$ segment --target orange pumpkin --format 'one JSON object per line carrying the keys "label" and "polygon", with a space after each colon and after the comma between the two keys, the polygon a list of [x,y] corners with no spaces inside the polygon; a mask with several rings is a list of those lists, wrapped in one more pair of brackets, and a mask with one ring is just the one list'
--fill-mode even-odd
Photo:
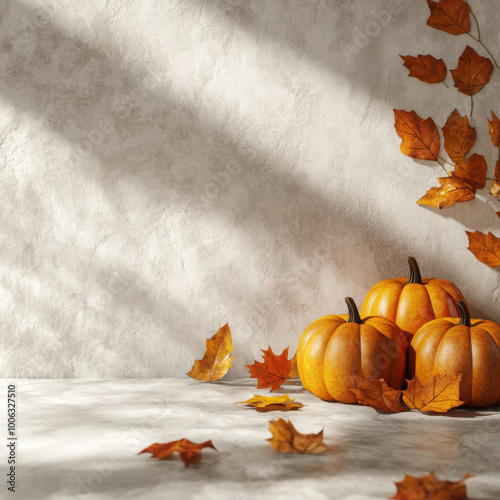
{"label": "orange pumpkin", "polygon": [[410,268],[410,278],[400,278],[383,280],[372,287],[366,296],[361,309],[361,316],[381,316],[389,319],[397,324],[403,331],[409,342],[419,328],[430,321],[438,318],[451,317],[458,317],[459,311],[456,304],[460,301],[466,302],[460,290],[452,283],[442,279],[422,278],[415,258],[408,257]]}
{"label": "orange pumpkin", "polygon": [[500,404],[500,325],[488,320],[471,319],[467,308],[464,302],[460,302],[458,306],[460,311],[460,319],[454,318],[437,319],[428,323],[418,330],[412,340],[408,355],[408,368],[410,377],[416,376],[424,386],[433,381],[434,375],[452,375],[463,373],[460,388],[460,400],[464,401],[465,405],[480,408]]}
{"label": "orange pumpkin", "polygon": [[385,318],[376,317],[366,318],[362,321],[354,301],[350,298],[346,298],[350,316],[327,315],[317,320],[307,327],[300,340],[297,350],[297,363],[300,378],[305,388],[323,400],[353,403],[357,401],[350,389],[352,375],[361,374],[368,378],[384,379],[388,385],[395,389],[400,389],[404,381],[406,365],[406,342],[403,332],[392,322]]}

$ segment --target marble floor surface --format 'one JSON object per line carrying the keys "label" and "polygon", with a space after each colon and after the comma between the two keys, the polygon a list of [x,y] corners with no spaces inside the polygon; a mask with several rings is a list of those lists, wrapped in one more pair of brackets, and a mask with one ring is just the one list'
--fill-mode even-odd
{"label": "marble floor surface", "polygon": [[[455,410],[445,415],[417,413],[384,414],[367,407],[322,402],[298,385],[287,385],[277,392],[288,393],[306,406],[299,411],[263,413],[233,402],[249,399],[253,394],[268,394],[268,390],[257,390],[253,379],[202,383],[186,378],[179,379],[29,380],[3,380],[4,408],[8,383],[17,385],[17,494],[12,496],[3,480],[0,497],[32,500],[185,499],[209,500],[292,499],[343,499],[348,500],[387,499],[396,493],[394,482],[403,480],[405,474],[425,475],[433,469],[440,479],[458,480],[467,472],[475,476],[467,482],[469,497],[474,500],[500,500],[500,412],[498,407],[482,410]],[[323,429],[328,452],[321,456],[279,454],[269,444],[268,420],[280,417],[291,420],[299,432],[315,433]],[[173,459],[159,461],[138,452],[152,443],[173,441],[182,438],[200,442],[211,439],[218,451],[204,450],[201,463],[186,469],[177,454]],[[7,435],[6,411],[1,410],[0,424]],[[1,461],[7,469],[7,455]]]}

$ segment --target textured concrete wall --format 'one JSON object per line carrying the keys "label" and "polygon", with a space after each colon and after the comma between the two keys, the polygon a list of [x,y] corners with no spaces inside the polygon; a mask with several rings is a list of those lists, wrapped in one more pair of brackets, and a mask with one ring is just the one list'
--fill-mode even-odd
{"label": "textured concrete wall", "polygon": [[[485,190],[474,201],[438,211],[415,204],[440,174],[437,167],[402,156],[394,129],[392,108],[412,109],[442,125],[454,106],[468,108],[468,97],[442,85],[430,86],[408,77],[398,54],[430,53],[445,59],[451,69],[470,38],[452,36],[426,27],[428,8],[423,0],[248,1],[244,0],[90,0],[83,4],[74,0],[1,0],[0,93],[0,238],[2,350],[0,376],[68,377],[77,376],[171,376],[184,374],[204,351],[204,340],[229,320],[237,356],[231,376],[242,376],[261,348],[295,346],[304,327],[319,315],[344,312],[343,296],[349,295],[361,302],[368,288],[379,279],[406,274],[406,255],[418,257],[424,275],[450,279],[460,286],[476,314],[500,321],[499,273],[478,262],[468,251],[465,229],[500,232],[493,206],[499,205]],[[489,99],[476,99],[475,120],[479,138],[474,151],[486,155],[492,172],[495,153],[487,137],[486,113],[498,106],[499,70],[494,73]],[[494,2],[471,0],[487,43],[500,54],[499,16]]]}

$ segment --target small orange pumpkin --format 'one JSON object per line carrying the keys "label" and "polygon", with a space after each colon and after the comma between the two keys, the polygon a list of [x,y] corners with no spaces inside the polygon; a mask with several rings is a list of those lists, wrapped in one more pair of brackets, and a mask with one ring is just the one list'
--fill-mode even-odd
{"label": "small orange pumpkin", "polygon": [[406,365],[406,343],[404,335],[400,328],[388,319],[379,317],[366,318],[362,321],[353,299],[345,298],[349,311],[349,315],[330,315],[320,318],[307,327],[302,335],[297,350],[297,363],[300,378],[305,388],[320,398],[327,401],[339,401],[345,403],[356,403],[356,398],[350,389],[352,375],[361,374],[368,378],[384,379],[388,385],[395,389],[400,389],[404,381]]}
{"label": "small orange pumpkin", "polygon": [[403,331],[409,342],[419,328],[430,321],[438,318],[451,317],[458,317],[459,311],[456,304],[461,301],[467,304],[460,290],[452,283],[442,279],[422,278],[415,258],[408,257],[410,268],[410,278],[400,278],[383,280],[372,287],[366,296],[361,309],[361,316],[381,316],[389,319],[397,324]]}
{"label": "small orange pumpkin", "polygon": [[500,404],[500,325],[491,321],[486,320],[470,319],[469,312],[464,302],[459,302],[460,319],[454,318],[437,319],[426,324],[414,335],[408,354],[408,369],[410,377],[416,376],[423,385],[431,383],[435,375],[449,375],[463,373],[460,388],[460,400],[464,401],[465,405],[480,408]]}

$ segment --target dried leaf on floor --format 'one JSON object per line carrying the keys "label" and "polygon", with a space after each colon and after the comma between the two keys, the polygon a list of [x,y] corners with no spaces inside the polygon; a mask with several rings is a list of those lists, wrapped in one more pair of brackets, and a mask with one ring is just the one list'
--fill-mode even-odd
{"label": "dried leaf on floor", "polygon": [[200,444],[196,444],[186,439],[182,439],[166,443],[155,443],[141,451],[139,454],[146,453],[151,453],[153,457],[161,460],[165,459],[175,452],[178,452],[185,465],[186,469],[190,465],[198,462],[201,458],[201,451],[205,448],[211,448],[217,451],[211,440],[205,442]]}
{"label": "dried leaf on floor", "polygon": [[436,478],[433,471],[427,476],[419,478],[407,475],[402,482],[396,483],[397,493],[391,498],[395,500],[468,500],[466,489],[464,482],[472,476],[467,473],[459,482],[440,481]]}
{"label": "dried leaf on floor", "polygon": [[223,377],[232,365],[232,361],[234,357],[229,356],[233,349],[231,338],[231,332],[227,323],[211,338],[206,340],[206,352],[201,360],[196,360],[192,369],[186,374],[196,380],[205,381],[214,381]]}
{"label": "dried leaf on floor", "polygon": [[301,403],[297,402],[296,403],[294,399],[290,399],[288,393],[284,396],[268,397],[269,396],[254,395],[254,397],[246,401],[240,401],[236,403],[246,404],[248,406],[253,407],[260,411],[288,411],[301,408],[304,406]]}
{"label": "dried leaf on floor", "polygon": [[271,445],[278,451],[288,453],[313,454],[323,454],[328,448],[323,441],[323,430],[316,434],[302,434],[298,432],[290,421],[286,421],[282,419],[269,421],[269,429],[274,437],[268,439]]}
{"label": "dried leaf on floor", "polygon": [[360,404],[372,407],[374,409],[393,413],[407,411],[401,403],[402,390],[391,389],[383,379],[368,379],[361,375],[355,375],[351,377],[352,386],[351,390],[354,394]]}
{"label": "dried leaf on floor", "polygon": [[464,404],[460,399],[460,383],[462,379],[462,373],[451,375],[435,375],[431,383],[427,385],[423,386],[420,382],[417,377],[408,382],[408,388],[403,393],[403,400],[410,408],[425,412],[439,412],[443,413],[454,407]]}

